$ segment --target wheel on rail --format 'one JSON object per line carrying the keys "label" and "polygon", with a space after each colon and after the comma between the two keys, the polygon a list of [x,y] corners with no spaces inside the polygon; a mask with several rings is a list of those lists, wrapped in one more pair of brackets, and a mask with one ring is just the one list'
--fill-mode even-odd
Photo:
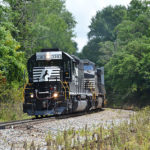
{"label": "wheel on rail", "polygon": [[37,115],[35,115],[35,118],[38,119],[40,117]]}

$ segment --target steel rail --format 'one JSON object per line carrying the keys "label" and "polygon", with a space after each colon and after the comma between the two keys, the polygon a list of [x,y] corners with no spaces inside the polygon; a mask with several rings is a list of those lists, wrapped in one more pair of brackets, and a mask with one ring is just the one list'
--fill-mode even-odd
{"label": "steel rail", "polygon": [[4,122],[0,123],[0,130],[3,129],[14,128],[16,126],[22,125],[30,123],[39,123],[45,121],[43,120],[47,121],[46,120],[54,119],[54,117],[46,117],[48,118],[43,118],[33,119],[35,118],[22,120],[8,122]]}

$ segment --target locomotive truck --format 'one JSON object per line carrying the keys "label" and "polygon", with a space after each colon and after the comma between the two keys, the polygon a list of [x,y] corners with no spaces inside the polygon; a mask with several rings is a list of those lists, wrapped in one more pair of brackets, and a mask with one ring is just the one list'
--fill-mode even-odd
{"label": "locomotive truck", "polygon": [[59,50],[60,49],[43,49],[39,52],[38,52],[29,58],[27,65],[28,72],[28,76],[29,80],[25,87],[24,92],[24,96],[23,111],[29,115],[33,115],[37,117],[45,115],[64,114],[85,111],[89,111],[93,109],[102,108],[104,105],[105,94],[104,79],[104,67],[98,68],[95,65],[95,64],[87,59],[82,60],[75,56]]}

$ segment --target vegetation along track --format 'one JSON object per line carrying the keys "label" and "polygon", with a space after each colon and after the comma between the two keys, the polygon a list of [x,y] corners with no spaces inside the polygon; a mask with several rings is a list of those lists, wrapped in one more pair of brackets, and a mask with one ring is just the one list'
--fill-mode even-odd
{"label": "vegetation along track", "polygon": [[38,118],[34,118],[22,120],[15,121],[5,122],[0,123],[0,130],[5,129],[12,128],[16,128],[14,127],[26,125],[28,126],[30,123],[33,124],[42,123],[44,121],[53,121],[57,119],[64,119],[72,117],[75,117],[87,114],[96,113],[94,112],[100,111],[100,109],[96,109],[98,110],[87,112],[89,113],[85,112],[75,113],[72,114],[60,115],[51,116]]}

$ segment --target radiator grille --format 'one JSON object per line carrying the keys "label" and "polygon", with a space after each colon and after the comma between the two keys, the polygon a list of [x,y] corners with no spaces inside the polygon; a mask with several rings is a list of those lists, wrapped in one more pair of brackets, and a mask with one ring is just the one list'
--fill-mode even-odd
{"label": "radiator grille", "polygon": [[84,85],[85,89],[88,88],[95,88],[95,78],[87,78],[89,79],[84,79]]}

